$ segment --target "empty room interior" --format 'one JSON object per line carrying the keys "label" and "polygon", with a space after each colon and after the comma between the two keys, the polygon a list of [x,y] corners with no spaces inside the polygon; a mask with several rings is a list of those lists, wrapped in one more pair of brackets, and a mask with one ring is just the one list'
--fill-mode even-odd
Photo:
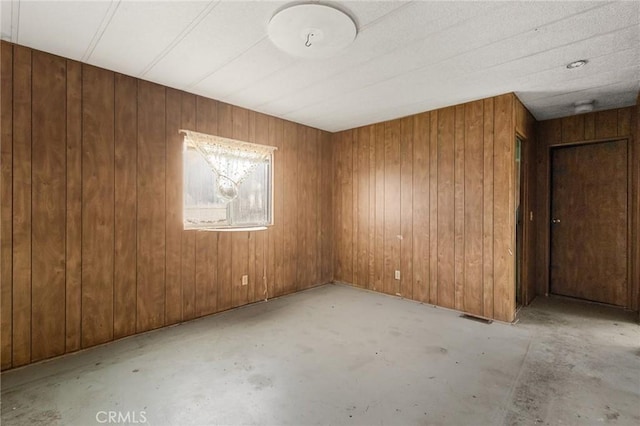
{"label": "empty room interior", "polygon": [[1,197],[0,298],[1,424],[6,425],[639,425],[640,420],[640,1],[136,1],[126,0],[62,1],[0,0],[0,86]]}

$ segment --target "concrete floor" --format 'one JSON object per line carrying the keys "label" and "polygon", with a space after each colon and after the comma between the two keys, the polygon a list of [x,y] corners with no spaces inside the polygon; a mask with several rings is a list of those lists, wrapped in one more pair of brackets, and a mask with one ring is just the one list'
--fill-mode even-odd
{"label": "concrete floor", "polygon": [[489,325],[460,317],[459,313],[340,285],[327,285],[315,289],[127,339],[73,355],[2,374],[2,425],[33,425],[44,424],[87,425],[107,422],[111,410],[115,420],[161,425],[258,424],[283,425],[331,424],[336,425],[406,425],[597,424],[640,425],[640,331],[633,315],[618,310],[564,300],[540,298],[521,312],[518,325],[495,323]]}

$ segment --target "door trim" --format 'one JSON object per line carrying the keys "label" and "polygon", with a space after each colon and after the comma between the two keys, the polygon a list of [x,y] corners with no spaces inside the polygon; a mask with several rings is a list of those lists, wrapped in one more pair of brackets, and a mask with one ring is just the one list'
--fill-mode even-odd
{"label": "door trim", "polygon": [[544,225],[543,230],[544,246],[543,265],[545,273],[544,288],[546,297],[551,296],[550,287],[550,280],[551,228],[550,224],[551,216],[551,196],[552,172],[551,165],[553,149],[596,144],[602,143],[623,141],[626,143],[627,163],[627,298],[624,308],[628,309],[633,305],[632,301],[635,285],[632,280],[633,255],[632,244],[633,200],[632,194],[633,182],[633,159],[632,142],[631,137],[612,137],[564,143],[558,143],[547,145],[546,150],[546,170],[545,189],[546,195],[544,208],[546,213],[543,217],[548,219]]}

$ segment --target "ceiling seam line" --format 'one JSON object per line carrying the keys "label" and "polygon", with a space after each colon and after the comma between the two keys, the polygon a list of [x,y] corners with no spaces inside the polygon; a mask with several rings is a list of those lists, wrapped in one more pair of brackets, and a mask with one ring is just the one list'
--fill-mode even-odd
{"label": "ceiling seam line", "polygon": [[207,74],[203,77],[195,81],[187,86],[187,90],[191,89],[195,86],[202,82],[236,60],[248,52],[266,39],[268,38],[268,36],[264,36],[252,44],[247,48],[235,56],[231,58],[222,65],[217,67],[217,68]]}
{"label": "ceiling seam line", "polygon": [[149,63],[138,76],[140,78],[146,75],[150,71],[163,59],[181,42],[220,4],[220,0],[216,0],[209,3],[207,7],[202,10],[187,26],[160,54]]}
{"label": "ceiling seam line", "polygon": [[112,0],[95,34],[85,52],[81,58],[81,62],[89,63],[88,62],[95,49],[102,38],[107,29],[116,13],[121,3],[121,0]]}

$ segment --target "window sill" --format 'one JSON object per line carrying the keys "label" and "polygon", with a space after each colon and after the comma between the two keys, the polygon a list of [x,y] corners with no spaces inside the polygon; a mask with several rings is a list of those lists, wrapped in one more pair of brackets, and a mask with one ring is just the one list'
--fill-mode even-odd
{"label": "window sill", "polygon": [[268,229],[268,226],[250,226],[248,227],[230,227],[222,228],[224,227],[215,228],[211,227],[211,228],[204,227],[200,228],[196,227],[192,228],[185,228],[184,231],[196,231],[219,232],[244,232],[263,231]]}

